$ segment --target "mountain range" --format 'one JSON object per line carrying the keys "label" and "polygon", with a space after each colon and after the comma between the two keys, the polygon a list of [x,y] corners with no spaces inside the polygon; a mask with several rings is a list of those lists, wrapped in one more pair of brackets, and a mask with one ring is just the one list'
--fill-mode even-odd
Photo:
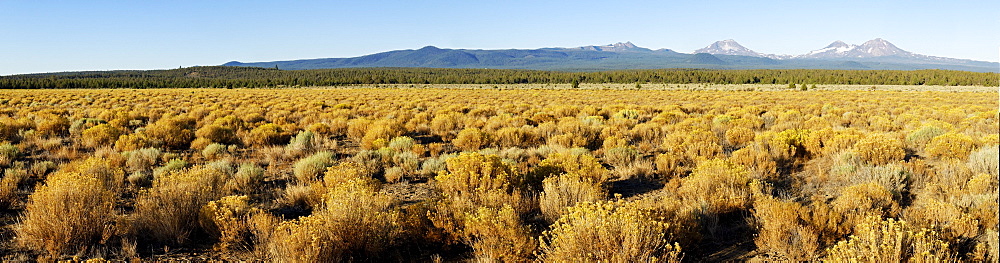
{"label": "mountain range", "polygon": [[445,49],[429,46],[414,50],[397,50],[350,58],[327,58],[248,63],[233,61],[222,65],[231,66],[275,67],[288,70],[334,68],[379,67],[479,68],[585,71],[628,69],[679,68],[736,69],[829,69],[894,70],[943,69],[982,72],[1000,72],[1000,63],[939,57],[917,54],[899,48],[884,39],[877,38],[858,45],[836,41],[825,47],[800,55],[780,55],[759,53],[743,46],[731,39],[716,42],[691,54],[678,52],[668,49],[650,49],[637,46],[630,42],[570,48],[512,49],[492,50],[464,49]]}

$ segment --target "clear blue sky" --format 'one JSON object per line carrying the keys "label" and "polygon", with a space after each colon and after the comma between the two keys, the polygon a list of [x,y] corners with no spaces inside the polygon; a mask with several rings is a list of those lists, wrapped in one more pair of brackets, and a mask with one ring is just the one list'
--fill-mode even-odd
{"label": "clear blue sky", "polygon": [[881,37],[908,51],[929,55],[997,62],[1000,51],[1000,0],[942,1],[937,0],[897,1],[585,1],[157,1],[88,1],[0,0],[0,75],[40,72],[127,69],[156,69],[219,64],[234,60],[246,62],[332,57],[351,57],[398,49],[415,49],[429,45],[445,48],[485,49],[560,47],[571,47],[629,41],[643,47],[671,49],[688,53],[722,39],[734,39],[746,47],[762,53],[799,54],[824,47],[837,39],[854,44]]}

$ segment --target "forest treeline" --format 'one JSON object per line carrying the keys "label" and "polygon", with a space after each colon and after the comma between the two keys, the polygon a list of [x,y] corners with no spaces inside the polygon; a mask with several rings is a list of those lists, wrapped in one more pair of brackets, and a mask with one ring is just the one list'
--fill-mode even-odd
{"label": "forest treeline", "polygon": [[681,84],[700,83],[727,84],[786,84],[790,83],[817,84],[898,85],[997,86],[1000,82],[1000,74],[941,70],[898,71],[894,70],[825,70],[803,69],[777,70],[718,70],[684,69],[628,70],[590,72],[576,72],[498,69],[387,68],[352,68],[305,70],[283,70],[272,68],[207,66],[162,70],[141,70],[52,73],[0,76],[0,89],[75,89],[106,88],[262,88],[308,86],[325,86],[367,84],[536,84],[582,82],[587,83],[657,83]]}

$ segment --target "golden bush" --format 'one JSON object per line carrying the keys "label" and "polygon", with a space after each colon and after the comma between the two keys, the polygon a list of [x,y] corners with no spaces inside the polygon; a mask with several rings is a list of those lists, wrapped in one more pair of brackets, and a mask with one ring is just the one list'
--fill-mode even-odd
{"label": "golden bush", "polygon": [[758,143],[754,143],[744,148],[733,152],[732,152],[730,160],[734,163],[746,167],[752,178],[759,180],[768,180],[777,179],[778,175],[777,170],[777,163],[768,152],[768,151],[764,145]]}
{"label": "golden bush", "polygon": [[806,146],[811,130],[799,129],[790,129],[778,133],[770,139],[769,144],[772,150],[775,151],[776,156],[784,158],[802,157],[809,153]]}
{"label": "golden bush", "polygon": [[198,166],[186,171],[176,171],[154,177],[153,186],[140,192],[135,201],[135,211],[132,215],[135,233],[140,239],[159,244],[176,245],[182,245],[187,244],[204,232],[203,228],[191,222],[199,222],[201,208],[211,201],[216,200],[222,196],[222,189],[225,183],[231,175],[226,171],[210,166]]}
{"label": "golden bush", "polygon": [[506,205],[499,209],[487,207],[481,207],[473,213],[467,213],[465,217],[464,235],[466,242],[473,248],[474,256],[478,261],[519,262],[525,262],[530,261],[537,246],[537,242],[532,235],[530,230],[522,221],[519,216],[511,206]]}
{"label": "golden bush", "polygon": [[311,215],[280,223],[268,239],[266,250],[271,259],[280,262],[332,262],[358,258],[378,258],[379,254],[399,240],[404,232],[401,228],[401,214],[397,208],[397,201],[392,197],[378,191],[378,184],[370,179],[352,179],[331,187],[323,197],[325,205],[323,209]]}
{"label": "golden bush", "polygon": [[116,140],[114,144],[114,148],[119,151],[129,151],[153,147],[154,145],[153,139],[152,139],[144,132],[137,132],[130,134],[125,134],[121,136]]}
{"label": "golden bush", "polygon": [[66,117],[58,115],[49,115],[42,118],[37,124],[36,129],[40,135],[45,137],[60,136],[68,135],[68,131],[71,125],[70,121]]}
{"label": "golden bush", "polygon": [[805,207],[797,203],[778,199],[770,197],[756,199],[753,206],[753,218],[757,225],[758,233],[754,239],[759,251],[763,253],[768,260],[794,262],[804,262],[816,260],[819,251],[818,235],[812,226],[800,224],[805,221],[799,215],[807,211]]}
{"label": "golden bush", "polygon": [[899,140],[882,135],[872,135],[858,141],[854,146],[855,150],[854,151],[866,162],[873,165],[882,165],[901,160],[905,157],[906,153],[903,148],[903,144]]}
{"label": "golden bush", "polygon": [[121,136],[124,132],[120,129],[109,124],[99,124],[83,131],[81,135],[83,144],[88,147],[94,148],[111,145],[117,141],[119,136]]}
{"label": "golden bush", "polygon": [[494,140],[493,141],[496,145],[503,148],[518,147],[529,147],[535,142],[534,136],[531,132],[523,127],[505,127],[496,131],[493,136]]}
{"label": "golden bush", "polygon": [[458,129],[462,128],[462,115],[457,113],[448,113],[446,114],[437,114],[431,121],[430,127],[431,133],[438,136],[446,142],[449,142],[456,137]]}
{"label": "golden bush", "polygon": [[627,166],[639,160],[641,156],[637,150],[633,147],[617,147],[615,148],[607,149],[604,153],[604,158],[605,162],[617,168]]}
{"label": "golden bush", "polygon": [[3,176],[0,180],[0,209],[10,209],[14,208],[15,204],[19,203],[18,198],[18,193],[21,186],[30,176],[25,169],[17,167],[12,167],[3,170]]}
{"label": "golden bush", "polygon": [[701,163],[688,177],[682,178],[681,185],[677,192],[688,202],[706,204],[710,212],[717,213],[725,213],[748,208],[752,201],[752,196],[757,189],[755,184],[751,184],[752,181],[747,170],[742,166],[723,159],[714,159]]}
{"label": "golden bush", "polygon": [[201,210],[201,222],[202,226],[210,236],[219,240],[215,247],[221,250],[230,250],[248,247],[251,228],[248,221],[253,210],[248,202],[249,197],[244,195],[240,196],[225,196],[215,201],[208,202]]}
{"label": "golden bush", "polygon": [[11,165],[21,154],[21,150],[15,145],[8,142],[4,142],[3,144],[0,144],[0,166],[7,167]]}
{"label": "golden bush", "polygon": [[929,142],[924,150],[930,157],[958,159],[962,159],[968,156],[975,146],[974,142],[970,136],[960,133],[947,133],[935,137]]}
{"label": "golden bush", "polygon": [[474,152],[461,154],[447,161],[447,172],[442,172],[435,178],[438,187],[445,196],[455,196],[473,194],[479,191],[498,189],[506,191],[510,191],[524,187],[524,178],[517,174],[514,167],[505,163],[496,155],[484,155]]}
{"label": "golden bush", "polygon": [[591,182],[597,184],[603,184],[610,179],[610,174],[600,163],[597,158],[590,154],[586,149],[578,148],[563,152],[555,152],[548,155],[546,159],[542,160],[538,165],[533,172],[535,178],[542,179],[563,173],[571,173]]}
{"label": "golden bush", "polygon": [[359,142],[363,149],[378,149],[386,146],[391,139],[402,135],[405,131],[403,125],[394,120],[388,119],[385,119],[376,121],[366,128],[367,129],[364,135]]}
{"label": "golden bush", "polygon": [[677,155],[673,153],[666,153],[660,154],[655,157],[655,165],[658,173],[664,181],[683,175],[685,171],[681,165],[683,157]]}
{"label": "golden bush", "polygon": [[554,222],[565,213],[567,208],[582,202],[594,202],[602,200],[607,197],[607,190],[605,186],[571,173],[566,173],[546,178],[543,182],[543,190],[539,197],[540,207],[542,213],[545,220],[550,223]]}
{"label": "golden bush", "polygon": [[741,147],[745,145],[754,139],[755,135],[754,131],[750,129],[742,127],[735,127],[728,129],[725,133],[725,138],[728,143],[734,147]]}
{"label": "golden bush", "polygon": [[40,187],[30,196],[19,224],[15,228],[18,243],[27,248],[48,253],[51,260],[62,254],[71,254],[104,243],[116,233],[115,224],[117,217],[115,210],[116,194],[106,188],[100,179],[69,171],[60,171],[49,176],[44,185]]}
{"label": "golden bush", "polygon": [[951,251],[948,244],[937,238],[937,233],[931,230],[923,229],[916,231],[911,230],[905,221],[900,221],[889,218],[884,220],[878,217],[868,217],[864,222],[855,227],[855,231],[847,240],[841,241],[827,250],[827,256],[823,261],[834,262],[952,262],[957,260]]}
{"label": "golden bush", "polygon": [[243,138],[243,142],[255,147],[262,147],[285,144],[288,140],[289,136],[286,132],[280,125],[272,123],[268,123],[255,127]]}
{"label": "golden bush", "polygon": [[155,143],[171,149],[185,149],[189,147],[191,142],[195,139],[195,120],[187,117],[165,117],[147,126],[144,133]]}
{"label": "golden bush", "polygon": [[543,233],[540,244],[539,260],[546,262],[650,262],[654,261],[671,262],[679,262],[682,257],[680,245],[672,243],[668,234],[669,224],[657,221],[650,212],[641,209],[634,203],[620,200],[618,201],[594,202],[580,203],[568,210],[567,214],[558,219],[552,226],[550,230]]}
{"label": "golden bush", "polygon": [[214,124],[210,124],[200,127],[195,133],[196,137],[206,139],[213,143],[228,144],[238,144],[239,140],[236,135],[236,131],[231,128],[219,125]]}
{"label": "golden bush", "polygon": [[491,139],[488,133],[484,132],[477,128],[468,128],[461,130],[453,140],[452,143],[457,147],[465,151],[474,151],[478,150],[487,145],[491,144]]}

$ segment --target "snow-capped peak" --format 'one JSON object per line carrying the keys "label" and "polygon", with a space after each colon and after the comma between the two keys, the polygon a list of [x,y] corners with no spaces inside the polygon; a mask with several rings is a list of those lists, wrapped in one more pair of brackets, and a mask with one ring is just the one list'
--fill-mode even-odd
{"label": "snow-capped peak", "polygon": [[763,57],[765,56],[747,48],[741,45],[731,38],[726,40],[718,41],[704,48],[696,50],[695,53],[704,53],[726,55],[731,55],[752,56]]}
{"label": "snow-capped peak", "polygon": [[881,38],[877,38],[868,41],[861,45],[850,45],[840,41],[835,41],[823,49],[815,50],[803,55],[797,56],[797,58],[862,58],[871,57],[890,56],[894,55],[901,56],[913,56],[913,54],[904,50],[898,48],[891,43]]}

